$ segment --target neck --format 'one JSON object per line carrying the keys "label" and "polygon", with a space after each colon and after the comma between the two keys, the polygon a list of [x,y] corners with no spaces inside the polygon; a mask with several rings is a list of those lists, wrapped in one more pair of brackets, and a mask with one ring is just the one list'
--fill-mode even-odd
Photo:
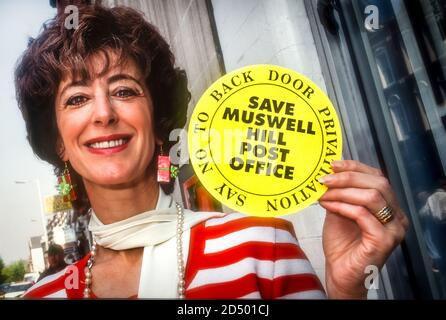
{"label": "neck", "polygon": [[116,259],[120,259],[124,263],[130,265],[134,265],[139,262],[142,257],[143,247],[124,250],[113,250],[99,246],[97,246],[95,259],[97,263],[108,263]]}
{"label": "neck", "polygon": [[101,222],[105,224],[109,224],[126,219],[143,212],[150,210],[155,209],[157,203],[159,192],[159,186],[154,177],[150,176],[132,184],[119,186],[105,186],[92,183],[84,179],[85,187],[92,207],[96,215]]}

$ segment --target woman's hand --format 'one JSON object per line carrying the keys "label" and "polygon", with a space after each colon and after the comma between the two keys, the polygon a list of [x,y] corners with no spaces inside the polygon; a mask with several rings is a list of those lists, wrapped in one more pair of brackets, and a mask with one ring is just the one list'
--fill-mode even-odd
{"label": "woman's hand", "polygon": [[[380,269],[393,250],[404,238],[409,222],[407,218],[399,206],[389,183],[380,170],[368,166],[356,161],[347,160],[332,162],[334,173],[319,179],[330,189],[320,198],[319,204],[327,210],[323,233],[323,245],[326,261],[326,279],[327,291],[329,298],[366,298],[367,292],[364,279],[368,276],[365,272],[367,266],[373,265]],[[386,206],[390,206],[393,210],[394,219],[384,225],[373,215]]]}

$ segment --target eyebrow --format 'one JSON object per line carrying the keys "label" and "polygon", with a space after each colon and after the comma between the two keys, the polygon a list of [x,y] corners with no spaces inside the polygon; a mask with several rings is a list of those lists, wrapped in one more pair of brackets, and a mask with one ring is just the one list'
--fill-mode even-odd
{"label": "eyebrow", "polygon": [[[132,76],[128,74],[121,73],[119,74],[114,75],[107,79],[107,83],[110,84],[122,80],[131,80],[135,82],[142,87],[141,83],[137,79]],[[61,92],[61,97],[65,91],[70,87],[79,86],[87,86],[87,84],[92,81],[91,80],[83,79],[79,79],[81,80],[76,80],[71,82],[64,87]]]}
{"label": "eyebrow", "polygon": [[60,97],[61,96],[62,96],[66,90],[70,87],[79,86],[86,86],[88,81],[86,79],[83,79],[79,80],[73,81],[66,85],[61,91]]}
{"label": "eyebrow", "polygon": [[135,82],[142,87],[142,84],[137,79],[132,76],[128,74],[127,74],[119,73],[121,74],[117,74],[110,77],[107,81],[108,84],[122,80],[131,80]]}

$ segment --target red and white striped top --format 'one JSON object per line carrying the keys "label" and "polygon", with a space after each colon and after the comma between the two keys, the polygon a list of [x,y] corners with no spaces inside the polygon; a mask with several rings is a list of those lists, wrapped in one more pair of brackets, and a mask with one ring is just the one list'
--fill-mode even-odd
{"label": "red and white striped top", "polygon": [[[325,299],[325,293],[310,263],[299,246],[291,223],[283,219],[252,217],[234,213],[220,218],[213,218],[192,227],[190,234],[190,242],[188,258],[186,265],[186,286],[185,297],[191,299],[228,299],[247,298],[255,299],[259,298],[268,299],[284,298],[295,299]],[[85,284],[84,269],[89,256],[86,256],[78,262],[55,274],[42,279],[25,294],[25,298],[81,298]]]}

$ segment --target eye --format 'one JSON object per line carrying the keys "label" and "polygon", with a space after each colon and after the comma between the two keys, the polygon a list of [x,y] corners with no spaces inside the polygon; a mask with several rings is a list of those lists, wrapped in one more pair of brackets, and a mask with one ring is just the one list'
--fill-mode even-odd
{"label": "eye", "polygon": [[76,96],[75,96],[68,99],[66,103],[67,106],[76,106],[76,107],[80,106],[88,101],[88,98],[84,96],[80,95]]}
{"label": "eye", "polygon": [[138,94],[135,90],[126,88],[124,89],[120,89],[115,93],[115,97],[116,96],[120,98],[126,98],[138,95]]}

